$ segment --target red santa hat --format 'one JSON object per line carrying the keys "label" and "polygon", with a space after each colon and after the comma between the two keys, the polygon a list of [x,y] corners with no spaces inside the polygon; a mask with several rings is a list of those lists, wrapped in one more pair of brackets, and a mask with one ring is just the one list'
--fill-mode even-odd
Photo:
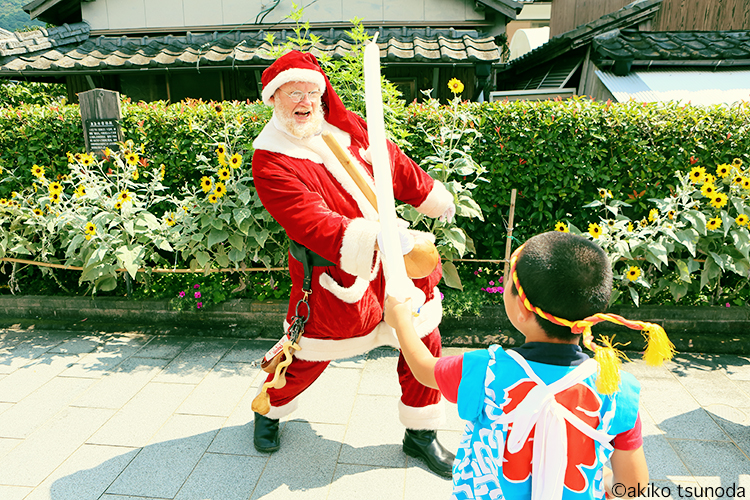
{"label": "red santa hat", "polygon": [[317,84],[323,94],[321,99],[324,106],[325,119],[329,123],[351,134],[367,132],[365,122],[358,116],[348,111],[339,97],[332,87],[328,78],[314,55],[310,53],[303,53],[299,51],[291,51],[278,59],[263,72],[261,80],[263,86],[262,93],[263,102],[268,105],[272,105],[271,98],[279,87],[290,82],[307,82]]}

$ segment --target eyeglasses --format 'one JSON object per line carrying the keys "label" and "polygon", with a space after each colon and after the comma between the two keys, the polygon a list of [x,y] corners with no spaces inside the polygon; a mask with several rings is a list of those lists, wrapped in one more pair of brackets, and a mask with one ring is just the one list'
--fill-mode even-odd
{"label": "eyeglasses", "polygon": [[309,92],[303,92],[297,90],[289,93],[281,91],[288,96],[293,103],[300,103],[306,95],[310,101],[315,101],[320,99],[322,92],[317,90]]}

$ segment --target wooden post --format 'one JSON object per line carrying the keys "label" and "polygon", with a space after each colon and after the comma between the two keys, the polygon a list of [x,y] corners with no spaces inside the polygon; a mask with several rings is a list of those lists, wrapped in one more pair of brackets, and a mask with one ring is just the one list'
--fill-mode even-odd
{"label": "wooden post", "polygon": [[504,286],[510,286],[508,280],[512,243],[512,237],[514,221],[514,215],[517,191],[514,187],[511,192],[511,196],[509,217],[506,240],[504,273]]}
{"label": "wooden post", "polygon": [[95,89],[78,94],[80,112],[83,124],[86,151],[100,154],[106,147],[115,150],[119,149],[117,143],[123,140],[119,122],[121,117],[120,99],[118,92],[102,89]]}

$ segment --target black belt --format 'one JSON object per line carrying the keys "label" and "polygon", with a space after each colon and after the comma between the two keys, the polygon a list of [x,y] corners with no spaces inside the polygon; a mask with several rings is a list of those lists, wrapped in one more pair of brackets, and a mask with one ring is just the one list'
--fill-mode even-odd
{"label": "black belt", "polygon": [[303,287],[303,291],[311,293],[312,271],[313,267],[320,267],[335,266],[336,264],[326,259],[315,253],[306,247],[290,239],[290,255],[303,264],[304,272]]}

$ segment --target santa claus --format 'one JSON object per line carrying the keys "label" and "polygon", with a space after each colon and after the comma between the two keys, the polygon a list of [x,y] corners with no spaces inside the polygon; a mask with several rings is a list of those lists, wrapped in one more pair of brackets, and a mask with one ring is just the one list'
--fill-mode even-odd
{"label": "santa claus", "polygon": [[[298,396],[316,380],[332,360],[356,356],[382,345],[399,346],[394,333],[383,320],[385,278],[377,243],[380,228],[378,213],[321,137],[322,131],[332,134],[369,185],[374,189],[373,172],[367,151],[369,145],[366,122],[345,108],[313,54],[294,51],[283,56],[262,73],[262,100],[274,108],[273,116],[254,142],[252,168],[255,186],[265,208],[284,227],[291,242],[289,261],[292,288],[285,328],[292,322],[298,302],[307,296],[310,313],[293,362],[286,370],[286,384],[281,388],[268,390],[270,409],[264,416],[255,412],[254,445],[259,451],[272,452],[280,448],[279,420],[296,409]],[[400,355],[397,370],[402,392],[399,404],[399,416],[406,429],[402,447],[406,454],[422,459],[433,472],[450,478],[454,456],[438,442],[436,432],[444,417],[439,391],[428,388],[416,381],[404,359]],[[456,213],[453,197],[440,182],[434,180],[390,141],[388,145],[395,198],[411,205],[426,216],[450,218]],[[441,341],[438,326],[442,317],[441,295],[436,286],[442,275],[439,265],[430,275],[414,281],[427,297],[414,323],[424,343],[436,357],[440,355]],[[403,228],[399,230],[404,254],[410,252],[414,243],[413,234]],[[308,296],[303,290],[306,268],[311,292]]]}

